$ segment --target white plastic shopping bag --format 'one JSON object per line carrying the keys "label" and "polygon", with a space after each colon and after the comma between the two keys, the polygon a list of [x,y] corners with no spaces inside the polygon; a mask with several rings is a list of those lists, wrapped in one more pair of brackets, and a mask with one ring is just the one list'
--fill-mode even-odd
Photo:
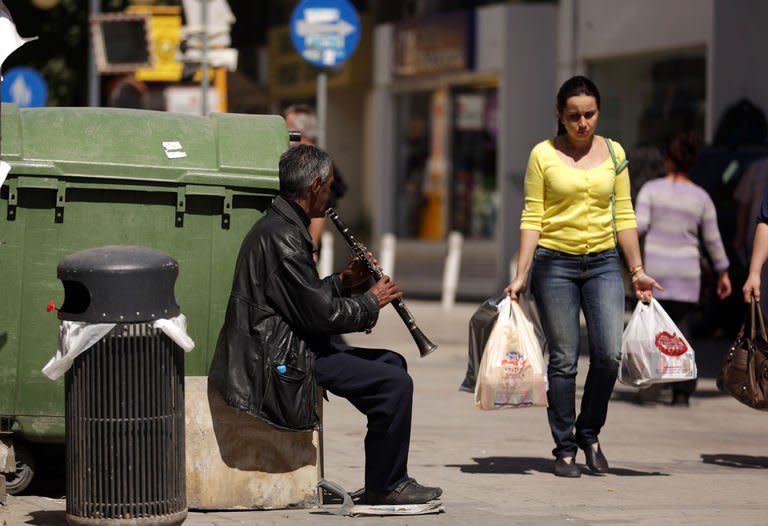
{"label": "white plastic shopping bag", "polygon": [[619,374],[619,381],[625,384],[640,387],[661,383],[695,379],[697,372],[694,351],[679,329],[657,301],[652,299],[650,305],[639,301],[624,331],[622,339],[622,356]]}
{"label": "white plastic shopping bag", "polygon": [[547,406],[547,381],[542,349],[544,344],[537,335],[533,321],[526,316],[518,302],[512,301],[507,297],[499,305],[499,315],[486,344],[478,373],[475,391],[475,407],[485,410],[537,406]]}

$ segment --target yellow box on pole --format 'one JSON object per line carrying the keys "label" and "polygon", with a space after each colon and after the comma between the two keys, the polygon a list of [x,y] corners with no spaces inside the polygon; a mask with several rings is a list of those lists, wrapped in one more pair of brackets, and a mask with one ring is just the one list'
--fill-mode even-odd
{"label": "yellow box on pole", "polygon": [[149,29],[154,68],[138,69],[135,74],[136,79],[143,81],[176,82],[181,79],[183,64],[175,59],[176,52],[179,46],[181,38],[182,19],[179,8],[174,6],[140,6],[136,5],[128,8],[126,12],[133,13],[150,14]]}

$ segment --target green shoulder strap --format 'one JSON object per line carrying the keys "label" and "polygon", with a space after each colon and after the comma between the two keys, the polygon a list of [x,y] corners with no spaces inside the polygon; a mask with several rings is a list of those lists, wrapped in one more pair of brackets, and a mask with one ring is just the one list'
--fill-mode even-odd
{"label": "green shoulder strap", "polygon": [[618,175],[629,165],[628,160],[624,159],[620,164],[617,164],[617,160],[614,149],[612,143],[608,138],[604,138],[606,142],[615,170],[615,174]]}
{"label": "green shoulder strap", "polygon": [[[608,138],[604,138],[606,142],[614,167],[616,177],[628,166],[628,160],[626,159],[619,164],[618,163],[612,143]],[[618,245],[618,241],[615,223],[616,216],[615,203],[615,192],[613,189],[610,196],[610,201],[612,217],[612,227],[614,242],[617,247]]]}

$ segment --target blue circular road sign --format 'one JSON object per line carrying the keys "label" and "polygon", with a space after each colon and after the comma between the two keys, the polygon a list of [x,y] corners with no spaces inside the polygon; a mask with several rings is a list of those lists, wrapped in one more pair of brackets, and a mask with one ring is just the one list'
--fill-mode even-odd
{"label": "blue circular road sign", "polygon": [[10,102],[22,107],[37,107],[44,106],[47,100],[47,86],[45,81],[41,75],[34,69],[27,67],[17,67],[11,69],[3,74],[2,87],[2,102]]}
{"label": "blue circular road sign", "polygon": [[361,30],[359,17],[354,7],[346,0],[302,0],[294,10],[291,18],[290,27],[291,39],[296,50],[307,61],[317,66],[324,67],[330,67],[339,66],[351,56],[359,43]]}

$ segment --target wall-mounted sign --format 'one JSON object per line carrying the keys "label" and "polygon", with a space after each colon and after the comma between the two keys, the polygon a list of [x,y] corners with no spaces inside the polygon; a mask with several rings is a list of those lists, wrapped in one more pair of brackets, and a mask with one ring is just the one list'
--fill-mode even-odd
{"label": "wall-mounted sign", "polygon": [[474,10],[437,15],[423,20],[410,20],[395,25],[395,45],[393,65],[394,75],[400,77],[408,77],[471,70],[474,65]]}
{"label": "wall-mounted sign", "polygon": [[456,129],[460,131],[482,131],[486,123],[486,113],[485,96],[480,93],[462,93],[455,96],[455,109],[454,107]]}

